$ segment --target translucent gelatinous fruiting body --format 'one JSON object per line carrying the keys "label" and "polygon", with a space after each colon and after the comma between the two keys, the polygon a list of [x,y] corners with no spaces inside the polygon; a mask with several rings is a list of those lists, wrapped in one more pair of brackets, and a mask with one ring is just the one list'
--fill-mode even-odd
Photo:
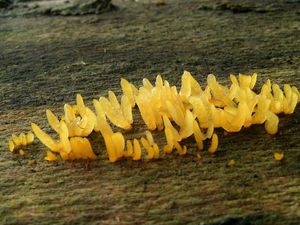
{"label": "translucent gelatinous fruiting body", "polygon": [[[206,81],[207,86],[202,88],[195,78],[188,71],[184,71],[181,80],[181,88],[172,85],[158,74],[154,83],[144,77],[141,87],[137,87],[125,79],[121,79],[121,87],[123,94],[117,97],[113,91],[108,91],[107,97],[100,96],[99,100],[94,99],[93,104],[95,111],[86,106],[81,95],[77,93],[75,105],[65,104],[64,109],[64,115],[58,117],[48,109],[46,113],[47,119],[51,128],[58,134],[59,138],[55,140],[32,122],[32,129],[37,137],[50,151],[44,159],[51,161],[58,153],[63,160],[94,159],[98,158],[94,152],[88,139],[92,132],[99,132],[104,140],[109,161],[115,162],[123,158],[138,160],[145,158],[149,160],[161,158],[161,152],[154,140],[151,132],[155,130],[164,130],[165,140],[163,144],[162,152],[169,154],[175,149],[178,155],[185,155],[190,144],[182,145],[182,140],[189,140],[190,135],[194,137],[199,151],[204,149],[204,143],[207,139],[211,139],[211,144],[207,151],[212,154],[217,150],[219,139],[216,133],[216,129],[222,129],[226,132],[238,132],[255,124],[263,124],[267,133],[273,135],[278,132],[279,120],[278,113],[292,114],[300,100],[300,94],[296,87],[286,84],[281,89],[279,85],[268,80],[262,85],[260,92],[256,93],[257,74],[250,75],[240,74],[236,76],[231,74],[229,78],[231,84],[227,87],[222,81],[218,81],[215,75],[209,74]],[[134,124],[134,107],[138,110],[147,128],[144,138],[140,136],[129,140],[123,134],[121,130],[130,131]],[[32,142],[35,136],[31,133],[26,134],[22,133],[18,136],[13,135],[8,143],[8,148],[12,152],[20,146],[24,146]],[[201,153],[197,152],[198,158],[201,159]]]}

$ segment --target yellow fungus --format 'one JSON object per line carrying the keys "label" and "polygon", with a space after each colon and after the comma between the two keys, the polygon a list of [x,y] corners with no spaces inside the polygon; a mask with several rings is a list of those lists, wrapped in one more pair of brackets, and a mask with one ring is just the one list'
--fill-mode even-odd
{"label": "yellow fungus", "polygon": [[57,159],[56,155],[51,152],[52,151],[47,151],[47,154],[44,158],[45,160],[50,161],[57,161]]}
{"label": "yellow fungus", "polygon": [[59,152],[59,153],[62,159],[65,160],[71,160],[70,155],[71,154],[68,154],[62,151]]}
{"label": "yellow fungus", "polygon": [[133,85],[127,81],[128,80],[122,78],[121,81],[121,87],[125,96],[127,96],[128,99],[131,105],[131,107],[134,107],[135,105],[135,101]]}
{"label": "yellow fungus", "polygon": [[70,142],[71,148],[75,158],[78,159],[95,159],[97,158],[93,151],[90,143],[88,139],[87,138],[77,137],[72,137],[71,139],[70,137]]}
{"label": "yellow fungus", "polygon": [[47,108],[46,113],[47,119],[49,124],[53,130],[54,130],[58,133],[59,133],[60,125],[58,118],[49,110]]}
{"label": "yellow fungus", "polygon": [[104,139],[108,156],[110,162],[114,162],[118,160],[119,158],[112,139],[110,135],[103,135]]}
{"label": "yellow fungus", "polygon": [[185,113],[184,121],[181,127],[179,134],[181,139],[187,138],[188,137],[192,135],[193,133],[193,127],[194,117],[193,113],[189,110],[187,109]]}
{"label": "yellow fungus", "polygon": [[145,131],[146,137],[150,145],[154,145],[154,140],[152,135],[150,131],[146,131],[146,133]]}
{"label": "yellow fungus", "polygon": [[8,144],[10,152],[13,152],[15,148],[15,145],[13,141],[11,140],[9,140],[9,144]]}
{"label": "yellow fungus", "polygon": [[58,152],[60,147],[58,143],[52,139],[49,135],[44,132],[34,123],[31,124],[32,129],[35,134],[36,137],[46,146],[53,151]]}
{"label": "yellow fungus", "polygon": [[94,106],[96,110],[96,120],[97,118],[96,125],[96,131],[100,131],[102,134],[102,135],[106,134],[107,135],[112,135],[113,133],[111,126],[107,123],[106,117],[104,112],[99,101],[97,100],[93,100]]}
{"label": "yellow fungus", "polygon": [[141,155],[142,155],[141,151],[141,147],[138,140],[136,139],[134,139],[133,142],[133,147],[134,151],[133,156],[133,160],[138,161],[136,160],[141,160]]}
{"label": "yellow fungus", "polygon": [[155,115],[152,108],[149,106],[148,102],[145,101],[145,99],[139,96],[136,96],[136,102],[140,111],[141,115],[143,120],[147,126],[149,130],[154,130],[157,128],[156,123]]}
{"label": "yellow fungus", "polygon": [[193,129],[194,137],[195,139],[199,150],[202,150],[203,148],[203,141],[205,138],[200,129],[196,120],[194,120],[193,125]]}
{"label": "yellow fungus", "polygon": [[143,82],[143,85],[146,89],[151,90],[153,89],[153,86],[150,81],[146,78],[144,78],[142,82]]}
{"label": "yellow fungus", "polygon": [[132,141],[131,140],[127,140],[126,143],[126,151],[124,151],[124,156],[127,157],[132,157],[133,155],[133,148]]}
{"label": "yellow fungus", "polygon": [[168,145],[165,145],[163,148],[164,153],[169,154],[173,151],[173,148]]}
{"label": "yellow fungus", "polygon": [[141,142],[143,146],[147,151],[148,152],[147,156],[147,160],[148,158],[149,160],[154,158],[154,150],[149,143],[148,140],[142,137],[141,140]]}
{"label": "yellow fungus", "polygon": [[[24,147],[28,145],[32,144],[33,140],[34,140],[34,136],[32,132],[30,132],[27,134],[26,134],[22,132],[19,136],[13,134],[11,138],[8,142],[8,145],[10,152],[14,152],[17,149],[21,149],[19,148]],[[21,151],[24,152],[23,150]],[[20,153],[20,151],[18,152]]]}
{"label": "yellow fungus", "polygon": [[161,88],[163,85],[163,80],[161,76],[162,75],[157,75],[155,83],[156,87]]}
{"label": "yellow fungus", "polygon": [[59,133],[61,146],[61,150],[67,153],[70,153],[71,151],[71,145],[70,145],[68,129],[64,121],[60,121],[60,126]]}
{"label": "yellow fungus", "polygon": [[125,145],[125,140],[123,135],[119,132],[116,132],[118,133],[114,133],[111,137],[112,141],[113,142],[115,151],[118,159],[123,157],[124,153]]}
{"label": "yellow fungus", "polygon": [[154,142],[153,148],[154,154],[153,158],[155,159],[159,159],[160,155],[160,151],[158,145],[155,143]]}
{"label": "yellow fungus", "polygon": [[165,133],[168,147],[167,151],[164,152],[169,153],[171,153],[173,148],[174,142],[174,141],[171,129],[169,128],[165,128]]}
{"label": "yellow fungus", "polygon": [[172,118],[174,120],[177,125],[182,126],[184,125],[184,112],[182,112],[178,105],[174,105],[169,101],[167,101],[166,104],[168,111]]}
{"label": "yellow fungus", "polygon": [[129,122],[125,119],[121,110],[119,107],[117,108],[115,103],[115,106],[113,106],[113,104],[104,97],[100,97],[99,101],[102,107],[102,108],[111,122],[117,126],[126,130],[132,129],[131,128],[131,126]]}
{"label": "yellow fungus", "polygon": [[251,76],[250,89],[253,89],[256,83],[257,79],[257,74],[255,73]]}
{"label": "yellow fungus", "polygon": [[26,135],[23,133],[21,133],[19,137],[20,142],[22,146],[26,146],[27,144]]}
{"label": "yellow fungus", "polygon": [[269,112],[266,116],[265,128],[268,133],[272,135],[276,134],[278,130],[278,126],[279,120],[278,116],[273,113]]}
{"label": "yellow fungus", "polygon": [[187,153],[187,149],[185,145],[182,149],[182,146],[177,142],[175,142],[174,145],[179,155],[185,155]]}
{"label": "yellow fungus", "polygon": [[284,156],[283,152],[275,152],[274,155],[275,160],[277,161],[281,161],[282,160]]}
{"label": "yellow fungus", "polygon": [[26,136],[26,138],[27,144],[31,144],[34,140],[34,134],[31,132],[29,132]]}
{"label": "yellow fungus", "polygon": [[121,101],[121,107],[122,113],[124,117],[127,121],[127,122],[131,124],[133,123],[132,108],[130,104],[129,100],[126,96],[122,96]]}
{"label": "yellow fungus", "polygon": [[112,91],[108,91],[108,98],[113,108],[118,109],[121,107],[121,106],[114,92]]}
{"label": "yellow fungus", "polygon": [[208,150],[209,153],[213,153],[216,152],[216,151],[218,147],[218,138],[217,134],[213,134],[212,139],[211,145]]}
{"label": "yellow fungus", "polygon": [[[213,154],[218,148],[218,137],[214,132],[216,128],[222,129],[226,132],[238,132],[244,127],[249,127],[254,124],[264,124],[267,134],[277,134],[279,121],[277,114],[282,113],[289,114],[293,113],[300,99],[300,94],[296,87],[285,84],[281,90],[279,85],[267,80],[257,95],[253,90],[257,80],[257,74],[248,75],[242,74],[236,75],[230,75],[231,85],[227,87],[221,84],[213,74],[207,75],[207,85],[203,90],[198,82],[187,70],[182,74],[180,91],[158,75],[154,84],[145,78],[141,87],[136,87],[125,79],[121,79],[121,87],[123,91],[121,98],[116,96],[114,92],[108,90],[108,98],[102,97],[98,100],[92,100],[96,113],[86,106],[81,95],[76,94],[76,105],[65,104],[63,116],[57,117],[50,110],[46,110],[46,114],[49,125],[59,136],[59,141],[53,139],[36,125],[32,122],[32,130],[37,138],[52,151],[60,154],[61,158],[65,160],[88,159],[95,159],[96,157],[89,142],[85,137],[89,136],[92,131],[100,132],[104,139],[108,156],[110,162],[114,162],[124,157],[131,157],[135,160],[140,160],[142,156],[139,140],[126,140],[121,132],[115,132],[107,120],[113,125],[125,130],[131,129],[133,122],[132,109],[136,104],[143,120],[149,130],[145,132],[146,137],[139,139],[146,150],[148,159],[156,159],[160,157],[160,151],[158,146],[154,141],[150,130],[164,130],[166,138],[166,143],[163,148],[164,153],[171,153],[174,147],[179,155],[187,154],[187,147],[181,145],[181,141],[193,135],[196,141],[199,150],[203,150],[203,140],[212,139],[208,151]],[[22,147],[32,143],[35,137],[31,132],[27,134],[22,133],[18,136],[13,134],[8,143],[8,147],[11,152],[18,150]],[[196,157],[201,158],[200,152]],[[49,159],[53,156],[47,155]]]}
{"label": "yellow fungus", "polygon": [[251,86],[252,81],[252,77],[250,76],[245,75],[241,74],[239,74],[239,83],[241,88],[250,88]]}

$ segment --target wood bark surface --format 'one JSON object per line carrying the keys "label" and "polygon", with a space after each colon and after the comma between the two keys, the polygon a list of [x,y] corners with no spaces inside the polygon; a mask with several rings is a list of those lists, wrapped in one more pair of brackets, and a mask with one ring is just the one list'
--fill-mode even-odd
{"label": "wood bark surface", "polygon": [[[206,76],[212,72],[223,84],[229,84],[228,78],[230,73],[258,73],[257,91],[268,78],[281,85],[288,83],[300,87],[300,2],[295,0],[257,1],[198,1],[194,0],[128,1],[117,0],[112,2],[118,9],[98,15],[70,17],[33,15],[0,16],[0,215],[0,224],[209,224],[300,224],[300,131],[299,127],[300,111],[298,106],[294,114],[280,117],[279,132],[273,136],[266,134],[263,125],[249,127],[240,132],[226,135],[219,129],[220,147],[214,156],[204,152],[202,161],[196,158],[196,144],[193,138],[186,140],[190,153],[184,157],[173,154],[165,156],[160,160],[135,162],[125,160],[115,163],[108,163],[102,138],[97,134],[92,134],[90,138],[95,151],[101,160],[72,162],[60,161],[51,164],[43,160],[47,148],[37,141],[26,150],[24,157],[8,152],[7,141],[11,134],[29,131],[31,122],[35,122],[50,133],[45,114],[46,108],[62,115],[64,103],[74,103],[76,93],[81,93],[88,105],[92,106],[92,99],[106,95],[109,89],[121,94],[120,81],[122,77],[139,86],[145,76],[153,82],[157,74],[161,74],[173,85],[180,85],[181,74],[186,70],[190,71],[202,85],[206,85]],[[125,136],[138,138],[147,128],[135,113],[134,129]],[[153,132],[155,140],[162,146],[165,142],[164,133]],[[274,160],[274,151],[284,151],[284,160],[280,162]],[[232,158],[237,163],[230,168],[226,165]]]}

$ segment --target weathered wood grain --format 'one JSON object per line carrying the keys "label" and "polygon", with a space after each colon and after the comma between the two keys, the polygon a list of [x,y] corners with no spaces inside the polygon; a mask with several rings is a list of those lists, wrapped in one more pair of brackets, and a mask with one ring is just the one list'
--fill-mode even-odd
{"label": "weathered wood grain", "polygon": [[[120,94],[119,80],[122,76],[138,85],[144,76],[153,81],[159,72],[173,84],[179,85],[183,70],[190,70],[199,81],[204,83],[207,73],[213,73],[225,84],[229,73],[248,73],[257,72],[259,76],[258,87],[269,78],[281,85],[289,83],[300,87],[300,19],[300,1],[283,0],[273,1],[229,1],[164,1],[159,3],[155,1],[112,1],[120,9],[95,16],[73,17],[30,17],[0,18],[0,224],[187,224],[300,224],[300,165],[299,124],[300,112],[298,107],[293,115],[281,117],[279,133],[274,136],[267,135],[262,126],[254,126],[239,133],[226,135],[220,130],[220,147],[215,155],[204,154],[202,162],[197,160],[194,139],[186,140],[190,152],[185,158],[174,155],[164,156],[162,160],[150,162],[138,162],[124,161],[112,164],[106,160],[103,142],[97,134],[93,134],[90,139],[96,152],[103,159],[91,162],[66,162],[48,163],[42,160],[45,154],[45,147],[38,142],[28,149],[24,157],[11,154],[7,149],[6,141],[13,132],[29,131],[32,120],[49,130],[46,124],[45,109],[50,108],[56,113],[62,113],[64,102],[74,102],[76,93],[81,93],[90,105],[91,100],[105,94],[110,89]],[[141,120],[135,117],[135,128],[128,136],[139,136],[145,128]],[[276,162],[273,157],[274,150],[282,150],[286,156],[282,162]],[[164,135],[158,132],[154,136],[159,144],[164,144]],[[227,168],[227,162],[233,158],[236,162],[235,166]]]}

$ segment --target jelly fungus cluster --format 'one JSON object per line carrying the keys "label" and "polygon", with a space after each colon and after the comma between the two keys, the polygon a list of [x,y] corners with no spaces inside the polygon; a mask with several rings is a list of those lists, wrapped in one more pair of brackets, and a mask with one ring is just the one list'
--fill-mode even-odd
{"label": "jelly fungus cluster", "polygon": [[[278,84],[272,84],[270,80],[265,83],[258,94],[253,91],[257,78],[255,72],[252,76],[240,74],[238,76],[230,75],[231,86],[227,87],[219,83],[214,75],[210,74],[207,78],[207,86],[203,89],[191,74],[186,70],[182,76],[182,83],[179,92],[175,86],[170,86],[169,82],[158,75],[154,85],[147,78],[143,79],[142,86],[138,88],[127,80],[121,78],[121,86],[123,94],[119,100],[112,90],[108,92],[108,97],[102,97],[93,100],[95,112],[85,105],[81,95],[77,94],[75,105],[64,104],[64,114],[60,119],[49,110],[46,111],[48,122],[52,129],[57,133],[59,138],[55,140],[32,122],[32,129],[38,139],[48,148],[46,160],[55,161],[58,155],[64,160],[93,159],[97,158],[87,137],[94,131],[101,134],[105,143],[109,161],[114,162],[123,158],[130,158],[134,160],[140,160],[145,156],[148,160],[161,158],[161,153],[170,154],[175,148],[179,155],[185,155],[188,151],[186,146],[181,144],[183,140],[193,135],[199,150],[197,157],[201,159],[200,151],[203,147],[203,142],[207,139],[211,139],[211,144],[207,151],[212,154],[217,150],[219,140],[214,128],[222,129],[228,132],[238,132],[244,127],[249,127],[254,124],[263,124],[267,133],[274,135],[278,129],[279,118],[276,114],[282,113],[289,114],[293,113],[300,98],[300,94],[296,87],[285,84],[282,91]],[[126,140],[121,131],[113,131],[111,124],[125,131],[132,129],[133,121],[132,109],[137,107],[148,129],[143,137]],[[154,140],[150,131],[165,130],[166,144],[160,149]],[[18,141],[13,135],[14,140],[9,142],[9,147],[12,152],[19,143],[25,144],[24,139],[20,134]]]}
{"label": "jelly fungus cluster", "polygon": [[9,140],[8,143],[9,148],[10,152],[13,152],[18,151],[20,155],[24,155],[25,153],[23,149],[21,149],[28,145],[32,144],[32,143],[34,140],[34,134],[31,132],[30,132],[27,134],[22,133],[18,136],[14,134],[12,136]]}

